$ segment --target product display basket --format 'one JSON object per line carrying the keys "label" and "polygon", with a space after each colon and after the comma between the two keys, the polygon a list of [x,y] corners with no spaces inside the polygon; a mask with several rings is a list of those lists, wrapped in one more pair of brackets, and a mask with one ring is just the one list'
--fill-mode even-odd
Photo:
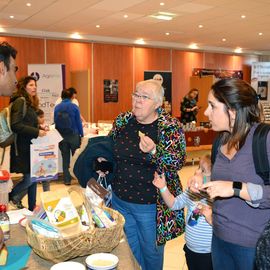
{"label": "product display basket", "polygon": [[116,224],[109,228],[98,228],[96,227],[72,236],[63,238],[51,238],[35,233],[29,225],[28,222],[26,226],[27,238],[28,244],[32,247],[34,252],[44,259],[49,260],[56,263],[68,260],[76,257],[89,255],[94,253],[105,252],[111,252],[119,243],[121,239],[123,232],[123,228],[125,221],[123,216],[118,212],[110,208],[104,207],[102,208],[107,211],[113,218],[116,222]]}

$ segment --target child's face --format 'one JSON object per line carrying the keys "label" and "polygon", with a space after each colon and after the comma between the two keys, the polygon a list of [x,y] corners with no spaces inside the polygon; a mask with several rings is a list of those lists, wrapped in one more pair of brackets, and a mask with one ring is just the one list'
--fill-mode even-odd
{"label": "child's face", "polygon": [[207,159],[202,158],[200,161],[199,166],[202,171],[202,173],[206,173],[207,174],[211,173],[211,161]]}
{"label": "child's face", "polygon": [[39,117],[38,115],[38,123],[40,124],[44,124],[45,120],[44,115],[40,115]]}

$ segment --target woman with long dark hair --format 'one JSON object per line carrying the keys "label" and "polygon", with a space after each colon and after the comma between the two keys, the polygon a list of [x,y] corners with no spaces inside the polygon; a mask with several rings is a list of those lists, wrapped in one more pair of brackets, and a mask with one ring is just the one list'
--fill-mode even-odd
{"label": "woman with long dark hair", "polygon": [[18,90],[11,98],[10,102],[13,102],[11,113],[11,128],[13,132],[17,134],[15,141],[11,146],[10,159],[10,171],[23,174],[22,180],[15,186],[10,194],[10,202],[18,208],[23,208],[21,201],[24,195],[26,189],[28,194],[28,206],[29,210],[33,211],[36,204],[36,195],[37,185],[35,182],[31,183],[30,172],[30,151],[31,139],[46,135],[46,131],[39,129],[37,116],[36,112],[39,105],[39,100],[37,96],[37,91],[36,78],[29,76],[27,76],[18,81]]}
{"label": "woman with long dark hair", "polygon": [[[261,121],[260,108],[258,104],[258,99],[256,91],[246,82],[238,79],[222,79],[214,84],[211,89],[208,96],[208,106],[205,113],[212,125],[212,129],[220,133],[220,143],[217,152],[211,175],[212,181],[203,185],[195,181],[191,181],[190,185],[194,192],[196,187],[204,189],[208,193],[210,197],[215,199],[213,205],[213,225],[212,258],[214,269],[233,270],[251,270],[255,269],[255,260],[256,244],[266,225],[270,216],[270,186],[264,184],[264,180],[256,173],[252,151],[253,134]],[[268,159],[270,161],[270,133],[268,133],[266,144]]]}

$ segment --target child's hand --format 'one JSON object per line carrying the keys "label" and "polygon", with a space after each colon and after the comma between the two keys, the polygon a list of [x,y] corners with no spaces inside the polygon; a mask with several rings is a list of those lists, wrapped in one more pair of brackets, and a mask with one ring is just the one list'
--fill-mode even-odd
{"label": "child's hand", "polygon": [[195,193],[199,193],[200,191],[201,186],[202,188],[203,182],[203,177],[202,173],[200,169],[198,169],[193,176],[188,179],[187,185],[191,191]]}
{"label": "child's hand", "polygon": [[161,189],[166,186],[166,182],[164,174],[159,175],[156,171],[154,175],[154,180],[152,181],[153,185],[154,185],[158,188]]}
{"label": "child's hand", "polygon": [[205,204],[199,203],[198,206],[199,211],[200,209],[200,214],[204,216],[207,222],[211,225],[212,225],[212,207],[209,207],[211,206]]}

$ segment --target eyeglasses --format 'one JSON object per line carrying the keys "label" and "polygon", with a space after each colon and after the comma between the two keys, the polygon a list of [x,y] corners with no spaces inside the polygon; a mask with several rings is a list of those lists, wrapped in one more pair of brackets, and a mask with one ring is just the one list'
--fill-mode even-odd
{"label": "eyeglasses", "polygon": [[140,95],[136,93],[132,93],[132,98],[136,100],[144,101],[148,100],[152,100],[152,98],[151,98],[146,95]]}

